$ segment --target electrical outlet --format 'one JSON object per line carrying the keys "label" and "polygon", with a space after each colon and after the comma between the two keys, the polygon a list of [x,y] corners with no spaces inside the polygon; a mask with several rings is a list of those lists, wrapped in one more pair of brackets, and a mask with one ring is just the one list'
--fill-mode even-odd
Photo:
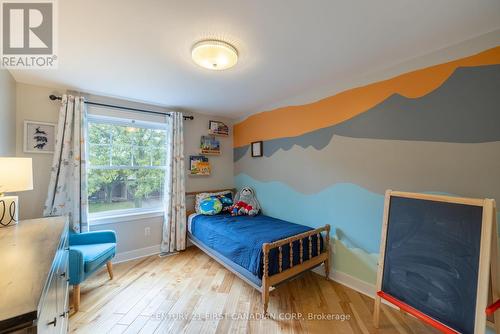
{"label": "electrical outlet", "polygon": [[150,227],[145,227],[144,232],[144,234],[146,237],[150,236],[151,232]]}

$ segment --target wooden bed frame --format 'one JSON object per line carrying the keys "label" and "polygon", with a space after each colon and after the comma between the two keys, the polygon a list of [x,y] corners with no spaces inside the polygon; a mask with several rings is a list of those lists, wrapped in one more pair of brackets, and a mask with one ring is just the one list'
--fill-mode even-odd
{"label": "wooden bed frame", "polygon": [[[265,243],[262,245],[263,255],[263,271],[262,284],[260,287],[247,279],[222,261],[208,253],[206,248],[191,240],[190,241],[221,264],[226,268],[261,292],[264,314],[267,314],[269,299],[269,292],[279,283],[283,282],[317,266],[323,263],[325,271],[325,276],[328,281],[329,277],[330,253],[329,249],[330,238],[330,224],[325,226],[270,243]],[[272,249],[278,249],[278,273],[271,275],[268,274],[269,262],[269,254]],[[324,251],[320,252],[321,243],[317,242],[317,256],[313,255],[312,243],[311,241],[313,236],[320,237],[323,232],[325,233],[325,240],[323,250]],[[282,248],[285,244],[290,246],[290,268],[283,269],[282,265],[283,255]],[[292,243],[299,240],[300,256],[300,263],[293,266],[293,250]],[[221,189],[219,190],[213,190],[193,192],[186,192],[186,196],[195,196],[200,193],[210,192],[209,193],[225,191],[230,191],[234,194],[236,189]],[[307,260],[303,259],[303,239],[308,238],[308,251],[309,257]],[[187,217],[195,211],[187,210]]]}

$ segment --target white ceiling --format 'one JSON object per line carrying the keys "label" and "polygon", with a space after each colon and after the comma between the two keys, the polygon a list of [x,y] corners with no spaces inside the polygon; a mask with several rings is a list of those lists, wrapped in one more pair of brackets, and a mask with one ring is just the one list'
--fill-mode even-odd
{"label": "white ceiling", "polygon": [[[386,0],[382,1],[364,0],[186,0],[170,1],[150,0],[59,0],[59,66],[58,70],[12,71],[16,81],[60,88],[66,88],[142,101],[187,110],[237,117],[258,111],[329,82],[345,80],[362,75],[376,68],[382,68],[500,28],[500,0]],[[204,38],[219,38],[234,44],[240,52],[240,62],[232,69],[220,72],[210,71],[198,67],[190,60],[190,49],[195,42]]]}

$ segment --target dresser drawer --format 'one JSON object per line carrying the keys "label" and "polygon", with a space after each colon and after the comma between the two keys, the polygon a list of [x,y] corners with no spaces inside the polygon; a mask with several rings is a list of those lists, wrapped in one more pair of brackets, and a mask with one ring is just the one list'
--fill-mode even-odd
{"label": "dresser drawer", "polygon": [[59,333],[66,333],[68,330],[69,308],[69,252],[68,239],[67,237],[63,247],[60,251],[60,260],[57,272],[57,301],[58,299],[57,308],[57,312],[59,315],[61,321]]}
{"label": "dresser drawer", "polygon": [[2,257],[0,264],[0,333],[67,333],[68,327],[68,284],[68,223],[66,217],[50,217],[46,218],[20,221],[16,226],[0,229],[0,253]]}
{"label": "dresser drawer", "polygon": [[65,228],[65,233],[61,234],[61,239],[54,260],[46,287],[45,295],[42,296],[39,307],[39,317],[37,323],[37,333],[67,333],[68,329],[69,303],[69,266],[68,228]]}

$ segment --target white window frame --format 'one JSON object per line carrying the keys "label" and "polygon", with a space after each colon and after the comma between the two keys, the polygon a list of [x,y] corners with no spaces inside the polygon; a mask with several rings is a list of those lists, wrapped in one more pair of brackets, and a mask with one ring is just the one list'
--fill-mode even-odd
{"label": "white window frame", "polygon": [[[147,218],[164,216],[164,208],[130,208],[132,209],[113,210],[94,213],[89,213],[89,219],[90,225],[101,225],[125,222]],[[89,114],[87,117],[87,124],[94,123],[107,124],[121,126],[139,127],[149,129],[159,129],[168,131],[168,123],[154,122],[140,120],[136,120],[128,118],[122,118],[93,114]],[[87,168],[87,172],[91,169],[134,169],[127,166],[101,166],[91,167],[90,163],[90,159],[87,159],[88,163]],[[157,166],[144,166],[139,169],[164,169],[167,167]],[[87,155],[90,155],[90,143],[87,141]]]}

